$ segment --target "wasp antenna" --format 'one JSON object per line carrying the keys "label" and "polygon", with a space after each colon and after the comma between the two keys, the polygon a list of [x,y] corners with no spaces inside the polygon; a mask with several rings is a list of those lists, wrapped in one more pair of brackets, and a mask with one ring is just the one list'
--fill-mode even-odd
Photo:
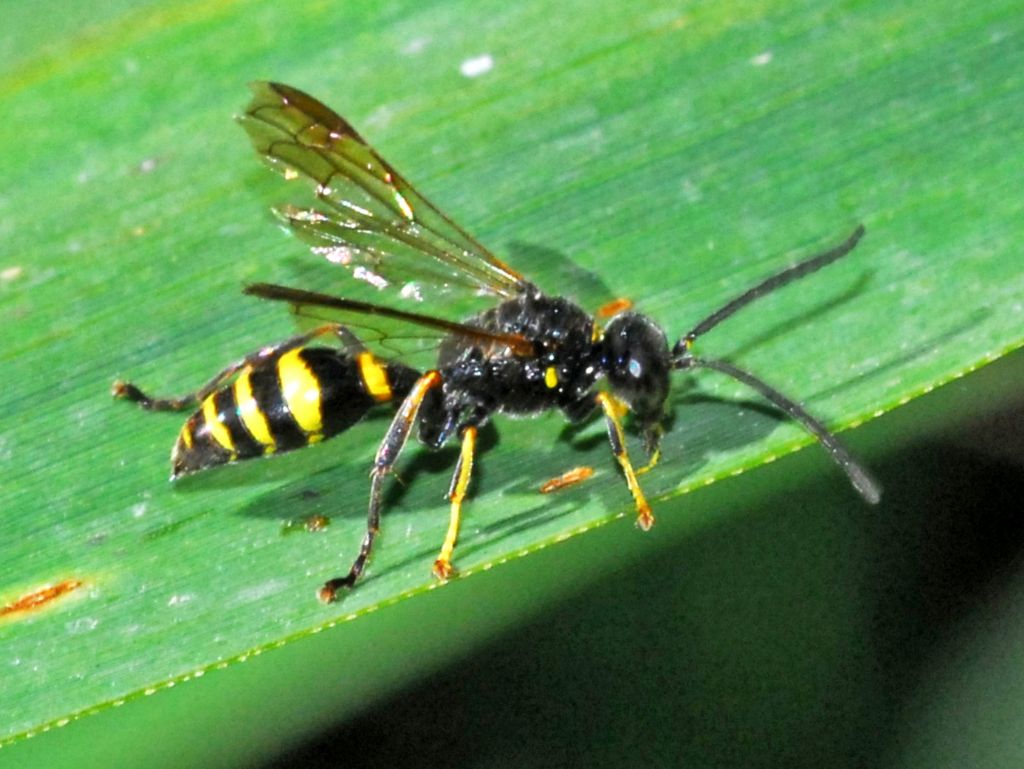
{"label": "wasp antenna", "polygon": [[765,280],[734,299],[714,312],[699,323],[677,343],[673,351],[676,356],[684,354],[689,348],[694,340],[753,301],[769,293],[818,270],[836,261],[851,252],[865,233],[865,228],[863,224],[857,226],[848,238],[841,244],[827,251],[807,259]]}
{"label": "wasp antenna", "polygon": [[881,496],[881,487],[868,472],[850,453],[843,443],[821,422],[810,414],[802,407],[751,373],[723,361],[704,359],[687,356],[676,363],[677,368],[705,368],[717,371],[741,382],[757,392],[814,435],[836,463],[845,473],[856,490],[870,504],[877,504]]}

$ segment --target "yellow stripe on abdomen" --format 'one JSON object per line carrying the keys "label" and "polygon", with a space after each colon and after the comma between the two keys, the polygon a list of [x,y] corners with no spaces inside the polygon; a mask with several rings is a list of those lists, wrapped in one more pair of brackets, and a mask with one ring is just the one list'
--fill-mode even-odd
{"label": "yellow stripe on abdomen", "polygon": [[314,442],[322,438],[321,391],[319,381],[301,357],[301,348],[286,353],[279,358],[277,365],[279,379],[284,400],[296,423],[309,437],[310,442]]}
{"label": "yellow stripe on abdomen", "polygon": [[264,446],[265,453],[270,454],[275,450],[276,444],[272,435],[266,416],[260,408],[252,392],[251,369],[246,367],[240,374],[234,384],[234,397],[240,419],[249,433],[256,441]]}
{"label": "yellow stripe on abdomen", "polygon": [[393,396],[385,367],[369,352],[361,352],[357,357],[357,362],[362,379],[367,392],[378,402],[386,402],[391,400]]}
{"label": "yellow stripe on abdomen", "polygon": [[236,453],[234,442],[226,425],[220,420],[215,403],[216,393],[209,395],[203,402],[202,411],[206,429],[215,442],[233,455]]}

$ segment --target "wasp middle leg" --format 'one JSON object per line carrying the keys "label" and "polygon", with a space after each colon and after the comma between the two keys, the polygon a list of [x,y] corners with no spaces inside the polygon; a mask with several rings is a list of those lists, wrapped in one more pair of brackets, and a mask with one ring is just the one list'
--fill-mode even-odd
{"label": "wasp middle leg", "polygon": [[452,479],[448,495],[451,505],[449,526],[440,553],[433,566],[433,573],[438,579],[446,580],[455,572],[451,560],[460,527],[462,506],[472,473],[478,429],[475,425],[469,425],[463,429],[460,455]]}
{"label": "wasp middle leg", "polygon": [[379,531],[384,479],[392,470],[407,441],[422,404],[428,393],[442,383],[441,374],[433,369],[418,379],[401,405],[378,450],[371,473],[371,484],[367,526],[359,551],[346,576],[329,580],[322,586],[318,594],[322,602],[333,602],[340,589],[352,587],[361,575],[370,556],[375,539]]}

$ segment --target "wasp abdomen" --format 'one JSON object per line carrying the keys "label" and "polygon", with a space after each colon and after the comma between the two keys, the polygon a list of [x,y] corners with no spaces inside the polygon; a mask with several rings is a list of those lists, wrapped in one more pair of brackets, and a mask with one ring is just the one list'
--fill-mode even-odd
{"label": "wasp abdomen", "polygon": [[221,464],[300,448],[336,435],[356,423],[375,405],[404,397],[418,373],[404,366],[381,362],[368,352],[353,354],[328,348],[309,347],[294,349],[272,355],[242,369],[233,383],[210,394],[184,425],[172,453],[173,477]]}

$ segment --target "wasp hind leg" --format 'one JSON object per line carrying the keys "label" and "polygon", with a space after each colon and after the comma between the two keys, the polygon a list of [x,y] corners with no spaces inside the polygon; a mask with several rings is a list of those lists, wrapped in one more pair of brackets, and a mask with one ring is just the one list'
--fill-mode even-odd
{"label": "wasp hind leg", "polygon": [[621,422],[621,417],[627,410],[626,405],[613,396],[605,392],[599,392],[595,398],[605,414],[607,430],[613,454],[619,463],[633,497],[637,511],[637,525],[645,531],[650,529],[654,523],[653,513],[637,481],[637,473],[633,467],[626,450],[624,433]]}
{"label": "wasp hind leg", "polygon": [[111,393],[116,398],[135,402],[148,411],[180,411],[193,407],[204,400],[235,374],[247,366],[254,365],[262,359],[303,346],[315,338],[330,333],[337,335],[346,349],[362,349],[358,341],[348,329],[338,324],[326,324],[307,333],[293,337],[279,344],[264,348],[233,363],[220,372],[202,387],[196,391],[179,397],[155,397],[148,395],[134,384],[119,379],[113,383]]}
{"label": "wasp hind leg", "polygon": [[399,408],[377,452],[371,474],[371,487],[366,530],[359,551],[346,576],[329,580],[321,587],[318,594],[321,601],[328,603],[336,600],[338,591],[352,587],[361,575],[371,554],[374,542],[379,531],[384,479],[392,470],[405,445],[423,402],[428,393],[442,382],[440,372],[429,371],[418,379]]}

